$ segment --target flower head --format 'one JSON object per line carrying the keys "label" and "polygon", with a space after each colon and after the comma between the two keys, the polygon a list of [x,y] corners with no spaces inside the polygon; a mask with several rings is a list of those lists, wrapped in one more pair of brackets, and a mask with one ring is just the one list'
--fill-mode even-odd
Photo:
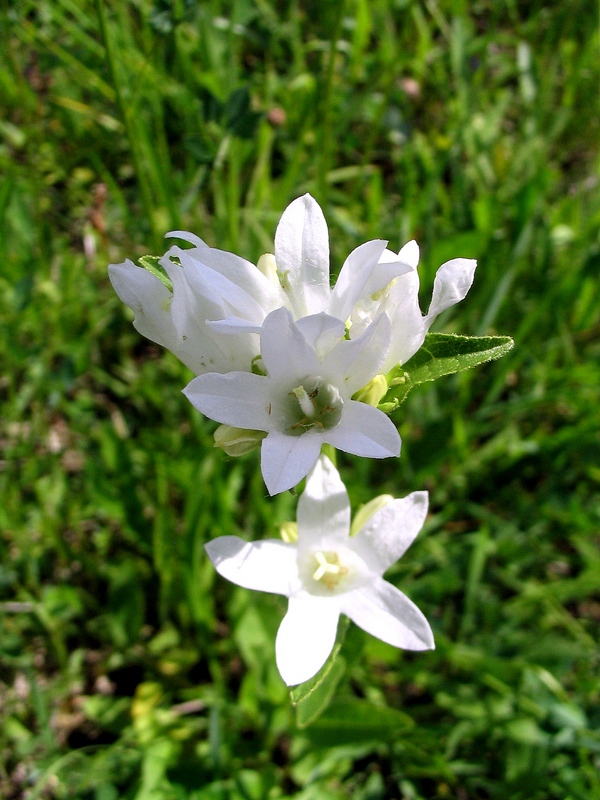
{"label": "flower head", "polygon": [[394,425],[384,413],[370,405],[352,400],[352,396],[379,372],[389,347],[390,323],[385,315],[380,316],[358,339],[345,340],[343,323],[322,313],[304,318],[296,323],[287,309],[281,307],[268,315],[261,329],[261,354],[266,376],[234,371],[226,375],[204,374],[192,380],[184,392],[193,405],[211,419],[242,429],[268,432],[261,445],[261,468],[269,493],[275,494],[295,486],[314,465],[324,444],[364,457],[379,458],[400,455],[400,437]]}
{"label": "flower head", "polygon": [[[372,240],[360,245],[352,251],[343,264],[334,287],[330,287],[329,241],[327,225],[321,208],[314,198],[307,194],[292,202],[285,210],[276,230],[274,256],[263,256],[259,265],[275,287],[282,290],[286,300],[280,303],[291,310],[296,320],[322,313],[337,318],[349,327],[351,339],[360,336],[373,321],[385,313],[392,323],[390,348],[382,370],[387,373],[396,364],[406,362],[421,346],[429,329],[439,314],[465,297],[473,283],[476,261],[472,259],[456,258],[445,263],[437,270],[431,303],[427,315],[421,313],[418,300],[419,284],[418,272],[419,248],[414,239],[403,246],[397,254],[388,249],[385,240]],[[231,317],[229,331],[253,330],[251,320]]]}
{"label": "flower head", "polygon": [[404,498],[389,501],[369,518],[355,535],[350,536],[350,507],[347,492],[336,469],[326,456],[321,456],[310,473],[297,510],[298,537],[294,544],[272,539],[248,543],[235,536],[220,537],[205,545],[208,555],[220,574],[234,583],[251,589],[282,594],[289,598],[288,611],[277,633],[276,656],[279,672],[289,686],[309,680],[323,665],[333,648],[340,613],[344,614],[367,632],[396,647],[414,650],[433,649],[434,641],[429,624],[419,609],[398,589],[382,578],[383,573],[407,550],[421,528],[427,512],[427,492],[415,492]]}
{"label": "flower head", "polygon": [[167,288],[155,274],[135,266],[131,261],[109,266],[110,279],[119,297],[135,311],[134,326],[144,335],[174,352],[195,374],[239,370],[249,372],[258,353],[260,328],[270,312],[283,307],[289,310],[297,321],[325,313],[350,327],[350,338],[358,338],[372,322],[385,313],[392,323],[390,348],[382,368],[385,372],[409,358],[420,347],[435,316],[464,297],[472,284],[475,261],[457,258],[441,266],[436,276],[432,301],[427,316],[422,316],[418,302],[418,246],[412,240],[397,255],[386,248],[386,240],[371,240],[355,248],[345,260],[333,289],[330,284],[328,227],[319,204],[308,194],[294,200],[283,213],[275,234],[274,254],[261,257],[257,266],[232,253],[212,248],[194,234],[177,230],[166,235],[188,241],[192,248],[171,247],[159,261],[173,288]]}

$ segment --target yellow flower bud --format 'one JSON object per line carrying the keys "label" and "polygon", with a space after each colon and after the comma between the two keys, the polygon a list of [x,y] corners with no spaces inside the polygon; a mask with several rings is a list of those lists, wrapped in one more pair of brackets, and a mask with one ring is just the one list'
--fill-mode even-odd
{"label": "yellow flower bud", "polygon": [[280,527],[280,535],[285,543],[293,543],[297,541],[298,537],[298,527],[296,522],[290,521],[284,521]]}
{"label": "yellow flower bud", "polygon": [[234,457],[242,456],[255,450],[266,435],[266,432],[253,430],[240,429],[226,424],[221,424],[216,430],[214,434],[215,447],[219,447],[228,455]]}
{"label": "yellow flower bud", "polygon": [[377,407],[388,390],[388,384],[385,375],[381,374],[375,376],[372,380],[356,393],[353,397],[354,400],[368,404]]}
{"label": "yellow flower bud", "polygon": [[274,254],[267,253],[262,255],[261,255],[257,263],[257,267],[269,280],[274,285],[279,286],[279,278],[277,272],[277,266]]}
{"label": "yellow flower bud", "polygon": [[376,497],[367,503],[361,506],[358,511],[354,516],[351,525],[350,535],[352,536],[359,532],[372,516],[378,511],[389,503],[394,500],[394,497],[388,494],[384,494]]}

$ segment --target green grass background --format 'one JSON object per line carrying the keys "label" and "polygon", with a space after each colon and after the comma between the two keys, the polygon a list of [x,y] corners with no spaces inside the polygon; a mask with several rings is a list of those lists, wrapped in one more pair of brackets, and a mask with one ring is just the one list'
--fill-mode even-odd
{"label": "green grass background", "polygon": [[[156,0],[4,0],[0,18],[0,364],[0,795],[3,799],[176,800],[515,798],[600,799],[600,450],[599,279],[600,257],[598,10],[591,1],[419,0]],[[182,227],[252,260],[271,248],[276,223],[287,202],[310,190],[328,217],[334,269],[354,246],[370,238],[388,238],[394,250],[413,236],[421,245],[422,306],[426,309],[436,268],[452,256],[476,257],[480,261],[472,291],[436,328],[470,334],[500,333],[515,336],[516,348],[499,362],[416,389],[395,416],[404,441],[402,458],[384,462],[339,458],[354,510],[377,493],[429,489],[432,513],[416,543],[387,576],[423,608],[436,634],[437,650],[422,655],[399,652],[351,627],[343,649],[348,668],[331,707],[314,725],[298,730],[289,696],[274,666],[274,637],[286,600],[241,590],[216,577],[202,547],[214,535],[275,536],[281,521],[295,518],[295,497],[267,498],[255,455],[232,461],[211,446],[214,424],[202,418],[179,392],[190,376],[174,357],[140,337],[107,280],[106,263],[165,251],[164,232]]]}

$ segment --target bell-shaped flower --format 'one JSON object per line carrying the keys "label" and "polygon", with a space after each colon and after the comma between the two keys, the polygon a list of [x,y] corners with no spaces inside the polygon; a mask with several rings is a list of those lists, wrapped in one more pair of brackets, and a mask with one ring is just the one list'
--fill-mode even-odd
{"label": "bell-shaped flower", "polygon": [[307,480],[306,488],[299,500],[297,512],[297,542],[288,543],[278,540],[266,540],[248,543],[236,536],[219,537],[205,545],[209,557],[221,575],[236,584],[246,588],[285,595],[289,598],[288,611],[281,624],[276,638],[276,659],[279,670],[287,685],[299,684],[313,677],[324,664],[334,645],[339,617],[342,612],[365,631],[395,647],[412,650],[434,649],[433,633],[425,617],[413,602],[397,588],[382,578],[383,573],[404,554],[421,528],[426,517],[428,502],[427,492],[415,492],[402,499],[391,500],[369,517],[355,535],[350,536],[350,506],[347,492],[336,469],[326,456],[320,456]]}
{"label": "bell-shaped flower", "polygon": [[266,376],[237,371],[224,375],[214,373],[201,375],[190,382],[184,392],[195,407],[211,419],[237,428],[267,432],[261,446],[261,466],[264,480],[271,495],[293,487],[306,476],[317,460],[323,443],[355,455],[374,458],[398,456],[400,451],[400,437],[394,425],[384,413],[370,405],[352,400],[352,396],[380,372],[389,348],[390,324],[384,313],[355,340],[345,340],[343,322],[324,314],[311,315],[295,322],[287,309],[281,308],[269,313],[260,330],[261,354]]}
{"label": "bell-shaped flower", "polygon": [[[328,229],[322,210],[314,198],[307,194],[292,202],[285,210],[276,230],[274,256],[263,256],[259,264],[274,286],[282,289],[286,299],[279,304],[290,308],[296,320],[320,313],[326,313],[349,325],[351,339],[360,336],[369,324],[385,312],[392,323],[391,346],[382,368],[385,373],[398,363],[404,363],[420,348],[431,325],[440,313],[464,298],[472,285],[476,263],[473,259],[456,258],[444,263],[438,270],[435,278],[432,299],[427,315],[422,314],[419,305],[419,279],[418,275],[419,247],[413,239],[396,254],[386,248],[387,241],[375,240],[364,243],[351,252],[342,267],[334,287],[330,287],[329,244]],[[218,329],[231,332],[253,329],[249,315],[243,320],[233,314],[227,325]]]}
{"label": "bell-shaped flower", "polygon": [[[109,266],[109,278],[121,300],[135,312],[134,326],[143,335],[170,350],[196,374],[237,370],[251,371],[253,360],[259,355],[259,336],[255,333],[269,311],[289,302],[283,290],[272,283],[251,263],[233,254],[210,247],[197,237],[185,232],[176,231],[167,235],[186,239],[195,245],[190,251],[174,246],[159,260],[173,288],[168,288],[156,275],[127,261]],[[239,320],[235,339],[214,327],[213,323],[228,318]]]}
{"label": "bell-shaped flower", "polygon": [[387,372],[397,364],[406,362],[421,346],[430,327],[439,314],[465,297],[473,283],[476,261],[472,259],[457,258],[444,263],[437,271],[434,283],[432,300],[427,315],[422,314],[419,305],[419,279],[417,269],[419,258],[419,247],[413,239],[405,245],[397,255],[386,249],[381,256],[381,263],[388,262],[395,265],[399,261],[409,266],[410,270],[394,278],[383,290],[361,298],[354,306],[350,318],[350,338],[358,337],[381,313],[386,313],[392,324],[391,346],[382,371]]}
{"label": "bell-shaped flower", "polygon": [[232,253],[212,248],[193,234],[177,230],[166,235],[186,240],[192,248],[171,247],[160,261],[173,287],[171,292],[157,276],[134,265],[131,261],[109,267],[109,276],[120,298],[135,311],[135,327],[145,336],[173,351],[196,374],[237,370],[250,371],[260,348],[257,333],[268,314],[279,308],[288,308],[296,320],[324,313],[350,326],[350,338],[358,338],[370,323],[385,312],[392,323],[391,345],[382,371],[407,360],[421,345],[436,315],[463,298],[471,286],[476,262],[469,259],[453,259],[440,267],[435,280],[432,301],[427,316],[422,316],[418,301],[418,246],[412,240],[396,255],[386,248],[386,240],[371,240],[355,248],[345,260],[333,289],[330,284],[329,243],[327,224],[319,204],[308,194],[294,200],[285,210],[276,229],[274,255],[263,255],[257,266]]}

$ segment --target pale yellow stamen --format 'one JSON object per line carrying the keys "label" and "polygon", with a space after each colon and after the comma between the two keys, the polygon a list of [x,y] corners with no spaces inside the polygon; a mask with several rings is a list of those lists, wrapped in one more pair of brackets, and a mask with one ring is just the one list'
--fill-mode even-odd
{"label": "pale yellow stamen", "polygon": [[319,581],[327,574],[337,575],[340,573],[341,569],[337,561],[337,555],[333,554],[332,558],[336,560],[332,562],[328,561],[326,556],[321,552],[315,553],[315,557],[319,565],[313,576],[314,580]]}
{"label": "pale yellow stamen", "polygon": [[348,567],[340,565],[338,554],[334,552],[325,552],[319,551],[313,554],[318,565],[313,575],[313,580],[320,582],[329,590],[333,591],[338,585],[343,576],[347,575],[348,571]]}

